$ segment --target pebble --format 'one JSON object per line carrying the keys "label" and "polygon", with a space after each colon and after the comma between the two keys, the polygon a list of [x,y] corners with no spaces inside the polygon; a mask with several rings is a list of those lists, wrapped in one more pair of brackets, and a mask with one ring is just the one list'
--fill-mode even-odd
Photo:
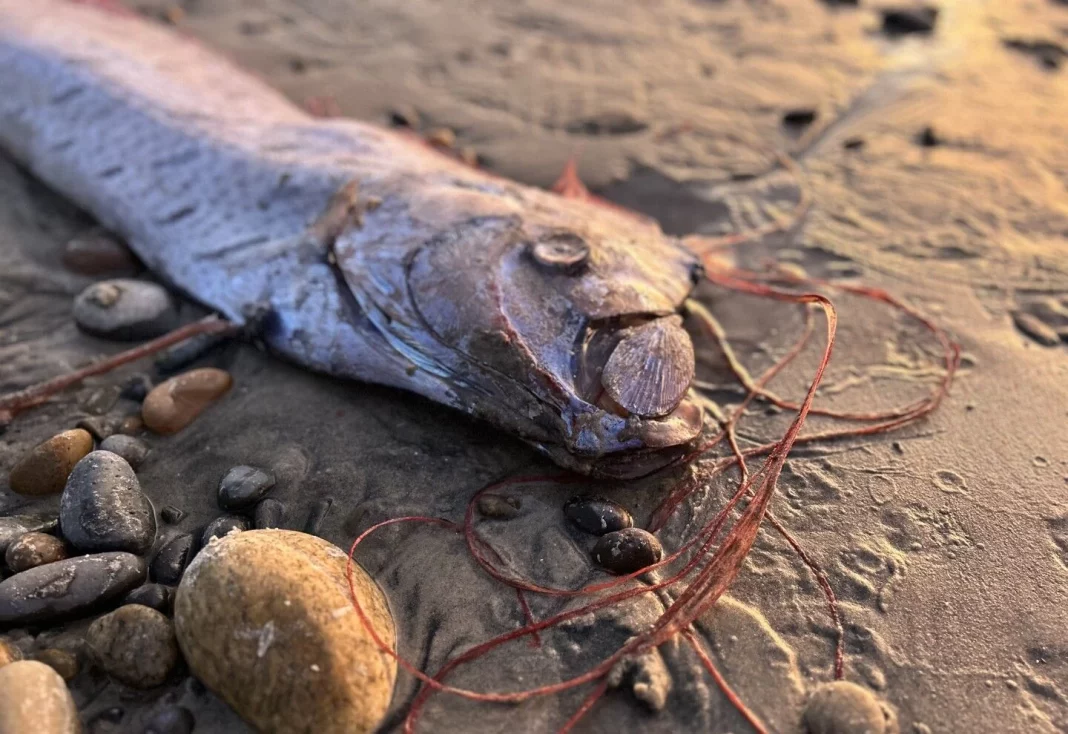
{"label": "pebble", "polygon": [[142,492],[137,478],[129,464],[122,457],[107,451],[94,451],[81,460],[71,474],[60,501],[60,524],[63,536],[77,549],[86,552],[111,551],[126,551],[139,555],[145,553],[153,544],[156,534],[156,523],[154,511],[150,501]]}
{"label": "pebble", "polygon": [[321,533],[323,525],[334,501],[331,497],[327,497],[319,500],[312,506],[305,524],[304,530],[306,534],[317,535]]}
{"label": "pebble", "polygon": [[131,604],[147,606],[166,615],[172,613],[175,591],[173,587],[155,583],[147,583],[132,591],[124,598],[122,604],[127,605]]}
{"label": "pebble", "polygon": [[132,274],[139,269],[138,262],[127,246],[115,238],[102,231],[91,231],[73,238],[67,242],[62,257],[63,266],[76,273],[95,276]]}
{"label": "pebble", "polygon": [[138,604],[128,604],[94,621],[86,633],[86,644],[92,658],[110,676],[134,688],[147,689],[162,684],[178,662],[179,654],[172,622],[157,610]]}
{"label": "pebble", "polygon": [[184,341],[161,353],[154,361],[157,370],[163,374],[172,374],[181,370],[228,340],[228,336],[217,334],[200,334]]}
{"label": "pebble", "polygon": [[[380,652],[352,609],[345,572],[346,554],[328,542],[306,534],[284,530],[254,530],[215,541],[198,555],[184,576],[176,597],[175,622],[179,643],[193,674],[226,702],[254,729],[282,732],[313,731],[325,734],[354,734],[374,731],[388,708],[396,675],[395,661]],[[394,644],[394,626],[384,597],[371,578],[355,565],[353,578],[361,603],[382,639]]]}
{"label": "pebble", "polygon": [[232,387],[232,378],[226,371],[214,368],[198,368],[167,380],[154,388],[146,397],[142,406],[142,417],[147,427],[160,434],[173,434],[187,426],[213,402],[226,393]]}
{"label": "pebble", "polygon": [[789,110],[783,114],[782,121],[785,126],[798,128],[810,125],[816,120],[818,112],[812,108],[799,108],[797,109]]}
{"label": "pebble", "polygon": [[141,373],[135,373],[127,378],[121,387],[120,396],[125,399],[141,402],[153,388],[153,383],[151,379],[147,374]]}
{"label": "pebble", "polygon": [[75,557],[37,567],[10,577],[0,583],[0,624],[39,623],[61,618],[86,614],[125,594],[145,581],[148,572],[143,560],[129,553],[112,552]]}
{"label": "pebble", "polygon": [[1054,328],[1039,318],[1025,311],[1014,311],[1013,320],[1017,328],[1036,342],[1044,346],[1057,346],[1060,342],[1060,336]]}
{"label": "pebble", "polygon": [[636,572],[661,560],[663,553],[662,547],[657,537],[642,529],[632,527],[604,534],[594,547],[593,554],[595,561],[605,569],[615,574],[624,575]]}
{"label": "pebble", "polygon": [[77,708],[63,678],[45,663],[23,659],[0,668],[0,734],[78,734],[81,729]]}
{"label": "pebble", "polygon": [[255,529],[281,528],[284,524],[285,506],[280,502],[272,498],[266,498],[256,506],[253,521]]}
{"label": "pebble", "polygon": [[120,390],[119,386],[108,386],[92,390],[84,400],[80,401],[80,405],[82,409],[94,416],[102,416],[113,408],[119,398]]}
{"label": "pebble", "polygon": [[247,519],[243,517],[234,515],[223,515],[214,519],[205,527],[201,537],[201,547],[206,546],[215,538],[220,538],[225,536],[234,531],[241,532],[249,529],[249,524]]}
{"label": "pebble", "polygon": [[100,450],[109,451],[121,457],[134,469],[138,468],[149,452],[147,445],[142,441],[132,436],[117,434],[104,439],[99,446]]}
{"label": "pebble", "polygon": [[145,724],[142,734],[191,734],[195,726],[195,719],[190,709],[177,705],[171,705],[163,708],[151,716]]}
{"label": "pebble", "polygon": [[139,413],[126,415],[122,420],[119,426],[118,432],[127,435],[134,435],[142,431],[144,427],[143,419]]}
{"label": "pebble", "polygon": [[230,469],[221,480],[218,491],[218,503],[220,508],[226,510],[240,510],[251,508],[265,496],[275,484],[274,476],[263,470],[248,466],[237,466]]}
{"label": "pebble", "polygon": [[114,434],[120,429],[122,420],[120,417],[104,416],[89,416],[79,420],[76,424],[76,428],[83,429],[92,435],[92,437],[98,441],[102,441]]}
{"label": "pebble", "polygon": [[600,497],[584,497],[580,496],[570,499],[564,506],[564,514],[576,527],[585,532],[600,536],[613,532],[633,527],[633,520],[628,510],[617,503]]}
{"label": "pebble", "polygon": [[835,681],[819,688],[811,695],[805,709],[803,718],[808,734],[896,734],[898,730],[895,716],[874,694],[858,685],[845,681]]}
{"label": "pebble", "polygon": [[87,287],[74,301],[73,314],[76,323],[84,332],[103,338],[126,341],[136,341],[155,338],[173,329],[177,324],[177,310],[169,293],[156,283],[127,279],[115,279],[98,282]]}
{"label": "pebble", "polygon": [[38,532],[31,532],[22,536],[8,546],[4,556],[5,562],[9,570],[16,574],[38,566],[66,559],[69,555],[66,546],[62,540],[54,536]]}
{"label": "pebble", "polygon": [[179,534],[162,545],[151,562],[150,571],[151,578],[157,583],[174,585],[179,582],[186,566],[191,559],[191,552],[194,538],[189,534]]}
{"label": "pebble", "polygon": [[512,519],[520,515],[521,503],[520,498],[493,494],[485,494],[478,499],[477,506],[479,513],[485,517],[497,519]]}
{"label": "pebble", "polygon": [[886,8],[882,10],[882,26],[883,32],[889,35],[920,34],[932,33],[939,14],[939,9],[932,6],[922,5],[914,7]]}
{"label": "pebble", "polygon": [[26,533],[33,532],[51,532],[57,529],[59,525],[57,516],[52,515],[14,515],[0,518],[0,553],[5,553],[10,544]]}
{"label": "pebble", "polygon": [[34,653],[34,659],[47,665],[57,672],[65,681],[69,681],[76,677],[80,669],[79,662],[77,656],[66,650],[55,648],[47,648]]}
{"label": "pebble", "polygon": [[37,445],[15,465],[10,474],[10,488],[14,493],[30,496],[39,496],[50,495],[62,492],[69,475],[77,463],[93,450],[93,439],[89,432],[77,428],[60,433]]}
{"label": "pebble", "polygon": [[165,505],[160,511],[160,517],[166,524],[174,525],[178,523],[184,518],[186,513],[180,509],[170,505]]}
{"label": "pebble", "polygon": [[0,637],[0,667],[19,661],[23,658],[22,651],[12,642],[5,638]]}

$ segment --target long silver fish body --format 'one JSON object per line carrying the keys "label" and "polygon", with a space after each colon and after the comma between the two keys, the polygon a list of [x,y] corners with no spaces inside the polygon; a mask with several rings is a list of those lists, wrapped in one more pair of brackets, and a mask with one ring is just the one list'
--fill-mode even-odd
{"label": "long silver fish body", "polygon": [[0,147],[125,239],[150,270],[182,292],[233,320],[242,321],[250,307],[268,308],[263,337],[274,353],[323,373],[399,387],[478,416],[538,447],[563,467],[604,476],[642,475],[685,454],[703,427],[703,412],[690,390],[695,356],[680,315],[701,269],[698,260],[680,241],[619,212],[500,179],[466,166],[395,133],[356,121],[315,119],[259,81],[196,44],[135,17],[61,0],[0,0]]}

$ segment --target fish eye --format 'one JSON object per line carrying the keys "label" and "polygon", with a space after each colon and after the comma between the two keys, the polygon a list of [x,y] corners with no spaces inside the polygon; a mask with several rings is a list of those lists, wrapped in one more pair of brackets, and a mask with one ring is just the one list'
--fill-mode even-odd
{"label": "fish eye", "polygon": [[573,275],[580,273],[585,267],[589,259],[590,249],[586,241],[577,235],[564,232],[551,234],[530,244],[529,249],[531,256],[537,264],[543,268],[552,272]]}

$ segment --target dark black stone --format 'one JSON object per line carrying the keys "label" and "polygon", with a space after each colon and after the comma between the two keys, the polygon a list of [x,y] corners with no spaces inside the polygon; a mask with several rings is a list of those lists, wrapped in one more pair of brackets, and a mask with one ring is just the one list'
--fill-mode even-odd
{"label": "dark black stone", "polygon": [[93,335],[115,340],[136,341],[154,338],[172,330],[177,324],[177,312],[173,300],[164,288],[155,283],[128,279],[116,279],[94,283],[89,286],[74,300],[73,313],[77,325],[84,331]]}
{"label": "dark black stone", "polygon": [[327,497],[319,500],[311,509],[304,528],[304,532],[314,535],[319,535],[326,518],[332,506],[333,502],[332,498]]}
{"label": "dark black stone", "polygon": [[0,517],[0,557],[6,552],[8,545],[16,539],[29,532],[36,532],[53,533],[59,526],[58,517],[46,515],[13,515],[15,516]]}
{"label": "dark black stone", "polygon": [[227,336],[216,334],[200,334],[178,344],[160,354],[155,361],[156,368],[162,375],[168,375],[180,371],[228,340]]}
{"label": "dark black stone", "polygon": [[98,449],[112,452],[126,460],[132,468],[137,469],[150,451],[144,442],[134,437],[123,434],[108,435],[100,444]]}
{"label": "dark black stone", "polygon": [[889,8],[882,10],[882,29],[887,35],[922,34],[932,33],[939,14],[939,9],[932,6],[919,6],[917,7]]}
{"label": "dark black stone", "polygon": [[865,141],[863,138],[854,136],[846,139],[843,143],[843,147],[848,150],[859,150],[865,146]]}
{"label": "dark black stone", "polygon": [[141,403],[154,386],[152,380],[147,374],[141,373],[132,374],[123,384],[120,393],[120,397]]}
{"label": "dark black stone", "polygon": [[229,470],[220,482],[218,493],[218,503],[221,509],[228,510],[241,510],[249,508],[255,505],[268,493],[275,483],[275,479],[273,475],[263,470],[248,466],[236,466]]}
{"label": "dark black stone", "polygon": [[174,525],[180,522],[185,516],[185,512],[180,509],[170,505],[166,505],[160,511],[160,517],[166,524]]}
{"label": "dark black stone", "polygon": [[579,496],[571,499],[564,505],[564,514],[574,525],[585,532],[600,536],[612,532],[632,527],[633,520],[628,510],[622,506],[610,500],[599,497],[587,497]]}
{"label": "dark black stone", "polygon": [[36,567],[15,575],[0,583],[0,624],[33,624],[59,619],[85,615],[98,610],[145,582],[147,570],[143,560],[132,554],[123,552],[111,552],[76,557]]}
{"label": "dark black stone", "polygon": [[661,560],[663,553],[662,547],[657,538],[645,530],[633,527],[606,534],[596,544],[593,551],[594,560],[601,566],[612,573],[622,575],[634,573]]}
{"label": "dark black stone", "polygon": [[169,616],[173,609],[175,591],[173,587],[155,583],[147,583],[133,590],[124,598],[122,604],[138,604],[152,608]]}
{"label": "dark black stone", "polygon": [[234,530],[243,531],[248,530],[249,526],[248,520],[243,517],[231,515],[224,515],[216,518],[209,523],[204,529],[201,539],[201,545],[206,546],[212,538],[222,537]]}
{"label": "dark black stone", "polygon": [[920,133],[917,138],[917,140],[921,146],[928,147],[934,147],[940,145],[942,141],[938,136],[933,127],[927,125]]}
{"label": "dark black stone", "polygon": [[150,571],[152,579],[157,583],[173,585],[179,583],[185,568],[192,558],[193,537],[189,534],[181,534],[163,544],[151,562]]}
{"label": "dark black stone", "polygon": [[817,110],[809,108],[786,111],[782,118],[783,124],[789,127],[805,127],[812,124],[815,120],[817,116]]}
{"label": "dark black stone", "polygon": [[195,724],[195,718],[190,710],[182,706],[170,705],[159,710],[148,719],[143,730],[143,734],[192,734]]}
{"label": "dark black stone", "polygon": [[275,528],[282,528],[284,524],[285,506],[280,502],[272,498],[266,498],[257,505],[254,514],[254,527],[258,529]]}
{"label": "dark black stone", "polygon": [[60,501],[60,524],[63,536],[77,549],[84,552],[125,551],[142,555],[153,545],[156,532],[155,514],[150,501],[142,492],[134,471],[123,458],[111,452],[98,450],[92,452],[77,463],[68,480]]}

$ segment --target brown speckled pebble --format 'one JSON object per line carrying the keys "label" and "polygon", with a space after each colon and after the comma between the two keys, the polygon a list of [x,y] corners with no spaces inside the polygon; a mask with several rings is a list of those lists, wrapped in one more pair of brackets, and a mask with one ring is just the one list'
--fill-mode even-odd
{"label": "brown speckled pebble", "polygon": [[804,711],[805,730],[807,734],[897,734],[898,728],[895,714],[869,690],[848,681],[835,681],[819,688],[812,694]]}
{"label": "brown speckled pebble", "polygon": [[65,543],[60,539],[53,536],[37,532],[33,532],[23,535],[9,545],[5,553],[5,562],[9,570],[16,574],[28,569],[62,560],[69,556]]}
{"label": "brown speckled pebble", "polygon": [[178,432],[188,425],[213,402],[226,393],[232,387],[232,378],[226,371],[213,368],[199,368],[180,374],[156,386],[146,397],[142,406],[142,417],[146,426],[157,434],[172,434]]}
{"label": "brown speckled pebble", "polygon": [[93,622],[86,633],[86,643],[93,660],[108,674],[126,684],[138,688],[150,688],[162,684],[178,661],[178,651],[172,622],[157,610],[138,604],[127,604]]}
{"label": "brown speckled pebble", "polygon": [[55,648],[46,648],[33,654],[34,659],[50,666],[66,681],[73,679],[79,672],[79,662],[77,656],[66,650]]}
{"label": "brown speckled pebble", "polygon": [[93,439],[89,432],[82,429],[72,429],[56,435],[36,446],[13,467],[10,476],[10,487],[13,492],[29,496],[40,496],[56,494],[63,490],[68,476],[76,464],[93,449]]}
{"label": "brown speckled pebble", "polygon": [[[377,648],[352,608],[345,573],[346,553],[326,541],[303,533],[283,530],[252,530],[212,541],[189,566],[181,582],[175,604],[175,623],[179,644],[194,675],[229,704],[248,723],[258,730],[286,734],[315,731],[324,734],[356,734],[373,731],[388,708],[396,675],[396,663]],[[380,590],[359,566],[353,568],[357,592],[379,635],[393,645],[394,623]]]}
{"label": "brown speckled pebble", "polygon": [[63,678],[45,663],[23,659],[0,668],[0,734],[78,734],[81,730],[77,708]]}

